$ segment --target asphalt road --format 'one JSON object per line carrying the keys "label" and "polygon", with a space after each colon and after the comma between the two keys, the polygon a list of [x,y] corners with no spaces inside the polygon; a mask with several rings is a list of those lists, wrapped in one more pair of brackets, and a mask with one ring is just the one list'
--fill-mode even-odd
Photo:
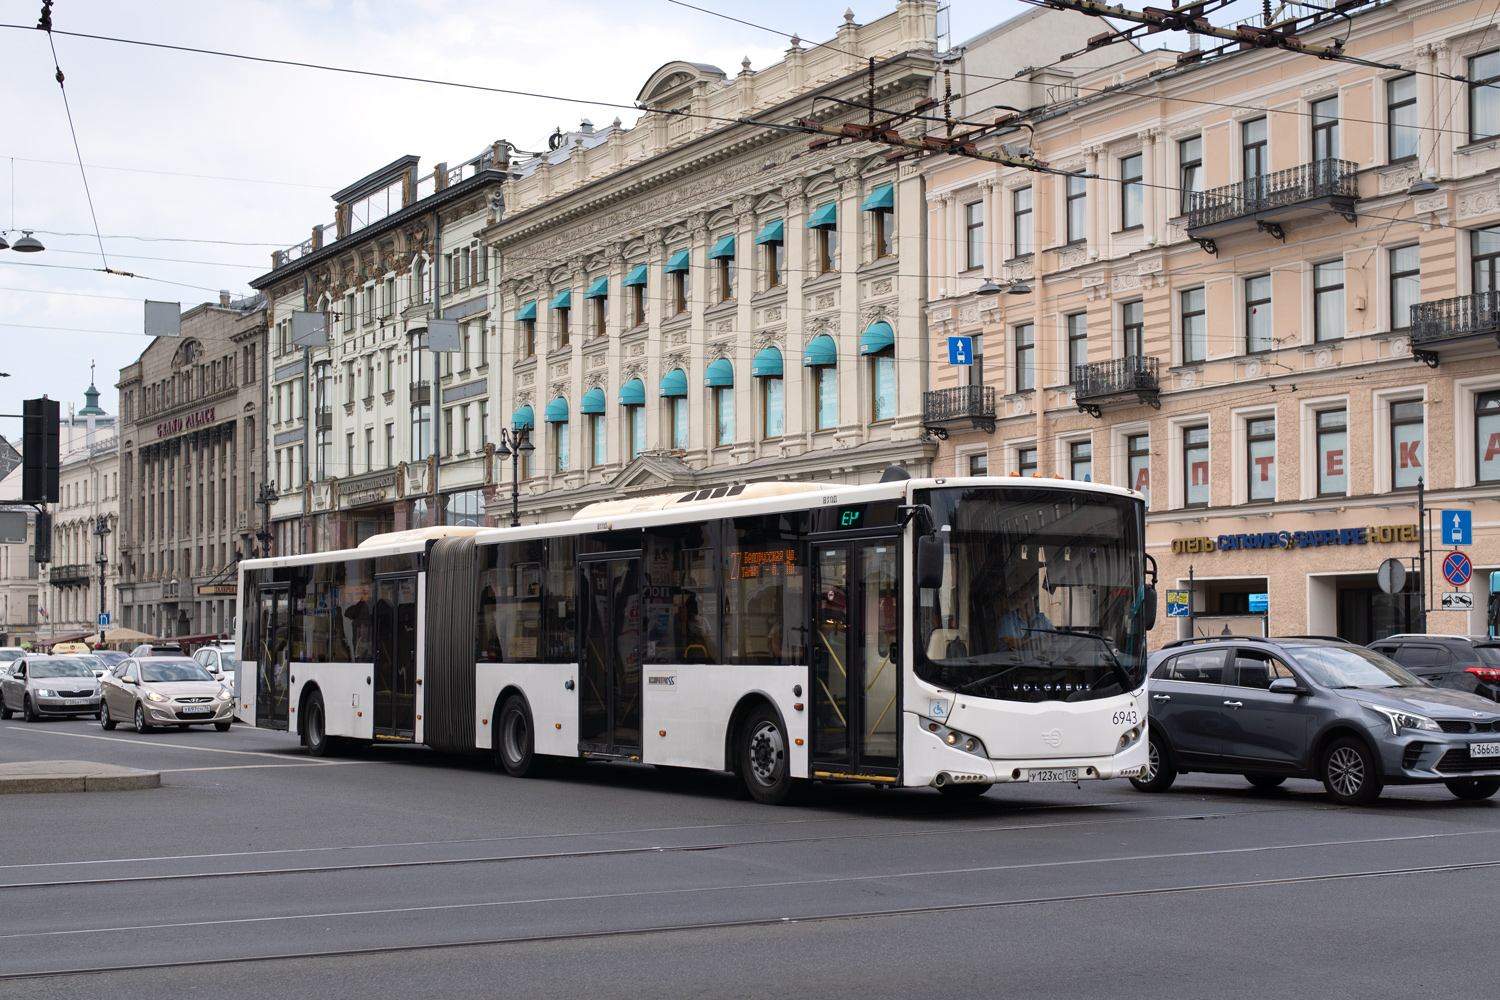
{"label": "asphalt road", "polygon": [[820,786],[807,805],[775,808],[735,799],[729,778],[602,763],[568,766],[552,779],[521,781],[493,773],[484,761],[385,746],[353,759],[310,760],[288,736],[249,729],[103,733],[93,722],[0,723],[0,760],[83,759],[163,771],[161,789],[134,792],[4,796],[0,814],[0,997],[524,997],[1122,997],[1403,997],[1433,989],[1448,998],[1497,996],[1492,913],[1500,896],[1500,803],[1460,803],[1443,788],[1392,788],[1374,808],[1335,808],[1310,781],[1258,792],[1239,779],[1186,775],[1165,795],[1143,796],[1125,782],[999,788],[974,801],[952,802],[931,791]]}

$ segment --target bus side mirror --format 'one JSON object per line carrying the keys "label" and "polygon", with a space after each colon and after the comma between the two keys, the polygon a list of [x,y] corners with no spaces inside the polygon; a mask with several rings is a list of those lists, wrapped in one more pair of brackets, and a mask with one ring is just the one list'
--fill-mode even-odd
{"label": "bus side mirror", "polygon": [[935,535],[921,535],[917,538],[916,567],[917,587],[924,589],[938,589],[942,587],[944,576],[944,546],[941,538]]}
{"label": "bus side mirror", "polygon": [[1155,627],[1158,609],[1158,595],[1155,586],[1146,587],[1143,598],[1142,613],[1143,631],[1150,631]]}

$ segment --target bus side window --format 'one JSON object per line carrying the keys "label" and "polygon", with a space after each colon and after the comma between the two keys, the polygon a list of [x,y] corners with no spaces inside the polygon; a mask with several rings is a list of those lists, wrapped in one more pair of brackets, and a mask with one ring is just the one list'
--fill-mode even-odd
{"label": "bus side window", "polygon": [[727,550],[721,581],[726,605],[725,631],[725,662],[744,664],[792,664],[806,662],[804,605],[806,570],[804,563],[806,515],[798,511],[784,514],[735,519]]}
{"label": "bus side window", "polygon": [[578,538],[573,536],[551,538],[547,543],[548,563],[542,597],[543,611],[543,626],[546,643],[545,662],[570,663],[577,661],[576,644],[576,566]]}

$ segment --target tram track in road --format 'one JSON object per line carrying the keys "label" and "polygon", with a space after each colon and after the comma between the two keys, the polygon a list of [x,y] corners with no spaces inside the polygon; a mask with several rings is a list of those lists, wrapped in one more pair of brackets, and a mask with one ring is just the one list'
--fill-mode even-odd
{"label": "tram track in road", "polygon": [[[1500,868],[1500,860],[1473,861],[1264,878],[1192,883],[1113,890],[842,911],[724,920],[687,921],[643,926],[488,937],[395,945],[333,948],[271,954],[66,968],[0,973],[0,982],[56,977],[290,961],[366,955],[412,953],[474,947],[637,937],[706,930],[725,930],[926,915],[1198,893],[1485,871]],[[522,900],[474,904],[461,904],[292,915],[273,918],[245,918],[177,924],[162,924],[0,936],[0,940],[7,938],[107,933],[256,923],[271,920],[327,919],[350,916],[399,914],[553,901],[549,900]],[[602,897],[559,897],[559,901]],[[869,878],[892,878],[889,874]]]}

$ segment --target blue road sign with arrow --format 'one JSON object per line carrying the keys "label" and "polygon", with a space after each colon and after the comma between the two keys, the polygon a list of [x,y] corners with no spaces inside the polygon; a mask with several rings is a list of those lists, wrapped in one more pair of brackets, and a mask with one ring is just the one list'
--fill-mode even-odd
{"label": "blue road sign with arrow", "polygon": [[1472,545],[1472,512],[1467,510],[1443,510],[1441,514],[1442,530],[1442,545]]}
{"label": "blue road sign with arrow", "polygon": [[973,338],[966,336],[950,336],[948,340],[949,352],[949,364],[954,365],[973,365]]}

